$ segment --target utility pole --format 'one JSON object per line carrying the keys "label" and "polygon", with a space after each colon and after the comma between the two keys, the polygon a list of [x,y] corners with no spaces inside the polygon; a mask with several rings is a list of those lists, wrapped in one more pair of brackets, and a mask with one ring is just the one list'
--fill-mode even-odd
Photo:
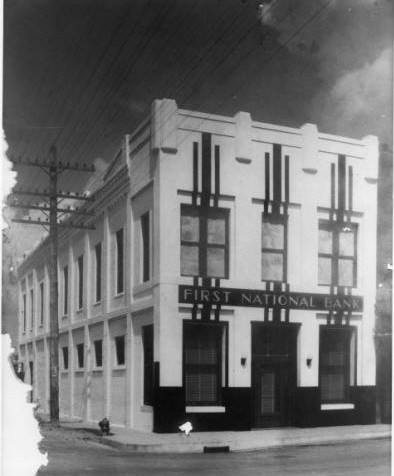
{"label": "utility pole", "polygon": [[[50,326],[49,349],[49,364],[50,373],[49,377],[50,389],[50,421],[55,424],[59,424],[59,331],[58,308],[58,231],[59,227],[66,228],[94,229],[94,227],[84,225],[80,223],[74,223],[69,220],[58,223],[58,212],[61,216],[74,214],[83,215],[94,215],[87,212],[72,208],[59,208],[59,198],[74,199],[88,201],[93,201],[92,197],[76,193],[59,193],[57,189],[59,174],[66,170],[73,170],[89,172],[94,172],[95,168],[91,166],[58,162],[56,149],[53,145],[49,151],[49,161],[11,160],[14,164],[19,165],[40,167],[49,177],[49,191],[14,190],[9,201],[9,207],[22,208],[42,211],[50,219],[46,221],[26,219],[13,219],[14,222],[28,224],[41,225],[49,231],[50,253],[50,268],[49,272],[50,286]],[[18,195],[40,196],[48,201],[48,205],[25,203],[20,203],[16,197]]]}

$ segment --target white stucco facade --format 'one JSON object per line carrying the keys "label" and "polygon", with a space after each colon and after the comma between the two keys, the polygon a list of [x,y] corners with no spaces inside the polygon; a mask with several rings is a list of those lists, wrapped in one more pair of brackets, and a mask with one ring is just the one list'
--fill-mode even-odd
{"label": "white stucco facade", "polygon": [[[293,407],[285,415],[286,424],[326,424],[327,414],[344,411],[349,423],[361,421],[366,400],[370,406],[375,382],[375,354],[373,336],[376,281],[376,216],[378,161],[378,143],[376,137],[370,136],[357,140],[320,133],[314,124],[291,128],[256,122],[245,111],[229,117],[182,110],[171,100],[158,100],[153,103],[151,117],[125,139],[120,152],[110,166],[102,186],[95,194],[95,202],[85,206],[95,214],[89,221],[95,230],[65,230],[59,238],[60,405],[62,415],[96,422],[106,415],[113,423],[146,430],[175,431],[178,420],[187,415],[204,429],[269,426],[269,419],[237,409],[246,397],[245,407],[258,408],[256,386],[269,376],[267,368],[279,365],[279,360],[262,364],[262,374],[256,374],[257,353],[253,349],[253,326],[257,323],[273,328],[287,327],[295,330],[294,348],[285,360],[295,384],[286,388],[286,397]],[[19,269],[20,338],[19,347],[28,382],[32,362],[34,386],[33,399],[39,399],[43,411],[48,411],[49,382],[48,375],[49,297],[48,246],[44,243],[26,259]],[[182,206],[226,210],[225,274],[221,277],[181,275]],[[185,324],[189,321],[224,323],[219,389],[220,400],[202,405],[185,401]],[[320,398],[321,328],[350,329],[352,334],[347,364],[353,369],[346,376],[351,391],[346,401],[328,403]],[[352,285],[319,284],[319,225],[322,221],[356,230]],[[189,289],[232,290],[237,300],[243,290],[284,296],[282,302],[290,303],[290,295],[304,296],[309,304],[320,297],[324,305],[295,306],[245,305],[227,303],[222,300],[191,301],[181,298],[183,286]],[[282,280],[262,279],[262,217],[286,217]],[[123,228],[123,288],[119,291],[117,231]],[[143,338],[146,327],[153,324],[153,353],[152,370],[146,368],[149,344]],[[100,242],[101,246],[101,297],[96,300],[97,272],[96,247]],[[302,402],[312,402],[313,411],[303,407],[301,420],[293,421],[292,415]],[[82,306],[78,310],[80,294],[78,260],[83,255]],[[64,305],[64,267],[68,269],[67,314]],[[95,344],[102,340],[102,366],[97,366]],[[124,336],[124,360],[119,358],[116,338]],[[154,397],[149,400],[143,383],[150,376]],[[77,344],[84,346],[83,365],[78,367]],[[43,319],[41,323],[40,283],[44,283]],[[63,347],[68,347],[68,369],[64,368]],[[342,305],[331,305],[339,295]],[[30,313],[32,289],[34,316]],[[341,266],[333,253],[331,262]],[[343,299],[356,303],[347,307]]]}

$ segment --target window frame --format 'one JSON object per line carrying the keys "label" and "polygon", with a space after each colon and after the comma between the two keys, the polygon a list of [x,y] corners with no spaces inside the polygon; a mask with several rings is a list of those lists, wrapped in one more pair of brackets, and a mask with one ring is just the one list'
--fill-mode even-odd
{"label": "window frame", "polygon": [[[287,240],[288,217],[287,215],[266,214],[262,213],[261,228],[261,281],[264,282],[282,283],[287,282],[287,246],[288,238]],[[264,253],[269,254],[280,254],[282,257],[282,280],[269,279],[263,278],[263,271],[262,258]],[[272,224],[278,224],[283,225],[283,248],[273,248],[263,247],[263,226],[264,222]]]}
{"label": "window frame", "polygon": [[152,323],[148,325],[142,326],[142,336],[143,358],[143,404],[148,406],[152,406],[154,402],[154,387],[155,383],[154,364],[154,327]]}
{"label": "window frame", "polygon": [[84,256],[82,253],[77,259],[78,277],[77,298],[77,311],[81,311],[83,309],[84,289],[83,275],[84,273]]}
{"label": "window frame", "polygon": [[124,228],[122,227],[115,232],[115,238],[116,260],[116,265],[115,284],[116,282],[115,291],[115,295],[120,295],[124,293],[125,285],[124,267],[125,249],[125,239],[124,241],[125,235]]}
{"label": "window frame", "polygon": [[[67,344],[66,346],[62,346],[62,370],[65,371],[69,370],[69,347]],[[66,359],[65,357],[66,355]],[[67,366],[66,364],[67,362]]]}
{"label": "window frame", "polygon": [[22,294],[22,304],[23,310],[22,308],[23,320],[23,333],[26,333],[27,327],[27,314],[26,316],[27,310],[27,293],[25,292],[23,293]]}
{"label": "window frame", "polygon": [[95,304],[101,302],[102,298],[102,242],[98,242],[100,243],[96,243],[95,248]]}
{"label": "window frame", "polygon": [[[76,353],[76,370],[79,371],[84,370],[85,366],[85,344],[83,343],[78,343],[75,345]],[[82,349],[82,354],[80,354],[80,349]],[[81,356],[82,358],[82,365],[80,365],[81,363]]]}
{"label": "window frame", "polygon": [[[212,321],[203,321],[183,320],[183,349],[182,372],[182,378],[185,395],[185,406],[221,406],[223,402],[223,388],[228,388],[228,322],[222,321],[218,322]],[[186,386],[186,376],[188,371],[188,367],[193,368],[200,366],[204,369],[211,367],[216,364],[188,364],[186,362],[187,338],[188,326],[190,330],[194,327],[205,327],[216,328],[218,334],[217,338],[219,343],[217,350],[216,348],[218,359],[216,365],[217,371],[216,400],[188,400]]]}
{"label": "window frame", "polygon": [[69,269],[68,265],[64,265],[63,268],[63,315],[67,317],[69,310]]}
{"label": "window frame", "polygon": [[[321,404],[332,404],[347,403],[351,402],[351,387],[355,386],[357,381],[357,326],[346,326],[320,325],[319,336],[319,387]],[[345,363],[341,365],[323,365],[323,335],[334,334],[341,335],[341,339],[345,339]],[[322,394],[322,378],[324,374],[324,370],[327,369],[338,371],[342,367],[344,371],[342,375],[345,377],[344,396],[342,399],[327,399]],[[354,347],[352,350],[352,339],[354,339]],[[352,351],[355,352],[353,356],[351,355]]]}
{"label": "window frame", "polygon": [[29,289],[30,303],[30,330],[32,331],[34,330],[35,322],[35,300],[34,289],[33,287]]}
{"label": "window frame", "polygon": [[140,221],[141,243],[141,277],[140,281],[143,283],[147,282],[151,280],[151,241],[151,231],[150,214],[149,210],[140,215]]}
{"label": "window frame", "polygon": [[[205,279],[229,279],[229,245],[230,223],[230,209],[221,207],[205,207],[186,204],[181,204],[180,219],[180,275],[186,277],[201,277]],[[182,262],[181,251],[183,246],[197,247],[198,253],[198,270],[197,274],[182,274]],[[222,276],[208,274],[207,266],[208,262],[208,248],[224,249],[224,275]],[[208,243],[208,220],[216,217],[224,219],[225,227],[225,240],[224,244],[214,243]],[[199,232],[198,241],[186,241],[182,239],[182,216],[190,216],[198,218],[199,228]]]}
{"label": "window frame", "polygon": [[[358,275],[357,265],[358,249],[357,247],[358,243],[358,223],[349,223],[326,220],[319,220],[318,231],[323,230],[331,232],[332,236],[331,253],[321,252],[319,250],[319,237],[318,240],[318,264],[320,259],[321,258],[330,259],[331,265],[331,283],[320,283],[319,270],[318,271],[318,286],[336,286],[348,288],[356,288]],[[343,255],[340,254],[339,243],[341,231],[344,231],[344,228],[351,228],[353,235],[353,256]],[[339,262],[342,260],[353,262],[352,284],[350,285],[339,284]]]}
{"label": "window frame", "polygon": [[[102,338],[100,339],[96,339],[93,341],[94,353],[94,368],[97,369],[101,369],[103,368],[103,364],[104,358],[103,360],[104,355],[103,350],[103,340]],[[101,358],[101,362],[99,366],[98,362],[98,356],[102,357]],[[100,352],[98,352],[98,343],[100,343]]]}
{"label": "window frame", "polygon": [[40,327],[43,327],[44,325],[44,315],[45,309],[44,305],[45,299],[45,286],[44,281],[42,281],[39,283],[40,295]]}
{"label": "window frame", "polygon": [[[126,363],[126,335],[124,334],[120,334],[113,337],[114,345],[114,366],[117,368],[121,368],[125,367]],[[119,356],[120,356],[119,352],[118,341],[119,343],[121,338],[123,341],[123,361],[121,364],[119,361]]]}

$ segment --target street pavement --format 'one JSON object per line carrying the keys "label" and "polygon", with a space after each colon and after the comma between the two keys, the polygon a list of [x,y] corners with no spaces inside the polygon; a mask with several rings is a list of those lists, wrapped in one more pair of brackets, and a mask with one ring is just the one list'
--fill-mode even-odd
{"label": "street pavement", "polygon": [[251,452],[238,452],[207,454],[141,454],[102,445],[80,434],[75,438],[68,432],[65,437],[53,431],[49,438],[45,439],[41,445],[43,450],[48,452],[49,464],[38,472],[39,476],[51,475],[56,476],[82,476],[87,475],[104,476],[146,476],[150,475],[161,476],[193,476],[197,475],[218,476],[242,476],[300,475],[333,476],[341,475],[355,476],[390,476],[390,438],[382,439],[355,441],[338,444],[294,447],[274,448]]}

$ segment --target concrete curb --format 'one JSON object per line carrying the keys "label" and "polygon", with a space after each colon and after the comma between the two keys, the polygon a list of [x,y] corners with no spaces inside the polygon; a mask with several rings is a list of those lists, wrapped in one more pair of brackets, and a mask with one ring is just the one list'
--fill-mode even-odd
{"label": "concrete curb", "polygon": [[[391,430],[376,432],[355,433],[351,435],[330,435],[318,437],[307,437],[309,436],[282,438],[278,439],[274,438],[270,441],[242,441],[242,439],[238,439],[218,441],[209,441],[169,443],[154,443],[148,444],[126,443],[115,440],[110,437],[97,437],[91,439],[97,442],[114,448],[133,453],[203,453],[206,447],[218,452],[225,451],[225,447],[228,447],[227,451],[236,452],[256,451],[281,447],[312,446],[330,444],[337,444],[361,440],[374,439],[386,439],[391,438]],[[192,439],[193,435],[188,438]]]}

